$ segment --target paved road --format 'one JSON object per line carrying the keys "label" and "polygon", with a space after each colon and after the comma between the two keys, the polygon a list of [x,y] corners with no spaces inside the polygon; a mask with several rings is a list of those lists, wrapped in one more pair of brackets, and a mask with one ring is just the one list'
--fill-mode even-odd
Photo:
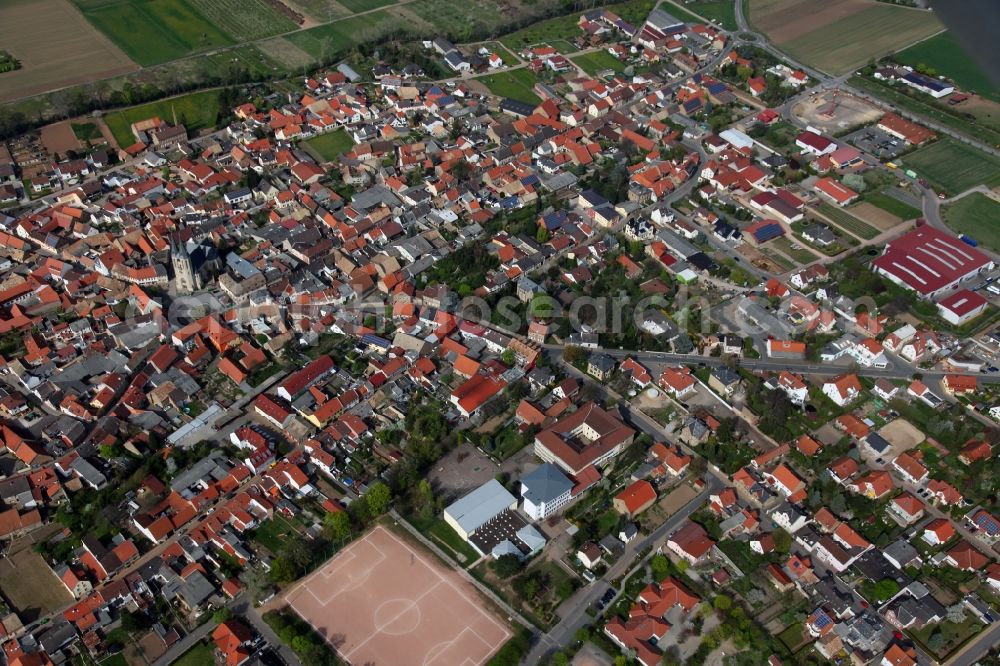
{"label": "paved road", "polygon": [[[684,507],[650,534],[627,545],[620,557],[601,578],[579,590],[561,605],[559,610],[560,622],[548,632],[540,637],[523,663],[532,665],[542,663],[551,652],[558,650],[574,641],[576,632],[581,628],[595,621],[586,611],[611,587],[610,582],[620,578],[623,582],[615,589],[617,598],[623,590],[627,579],[640,568],[656,552],[656,548],[713,494],[727,485],[727,478],[709,464],[704,489]],[[595,387],[602,397],[615,397],[623,406],[625,420],[632,427],[644,432],[656,441],[669,441],[680,446],[687,454],[696,455],[689,447],[668,437],[661,426],[641,411],[629,408],[626,401],[611,389],[599,383],[560,359],[564,370],[568,373]],[[639,561],[635,562],[636,555],[648,548],[653,549]]]}
{"label": "paved road", "polygon": [[278,654],[287,666],[300,666],[301,662],[293,650],[280,639],[263,619],[261,613],[247,600],[241,606],[234,606],[234,611],[240,613],[252,626],[272,647]]}
{"label": "paved road", "polygon": [[983,658],[990,649],[995,646],[1000,644],[1000,623],[994,623],[991,627],[979,634],[976,639],[971,642],[964,647],[955,655],[944,663],[948,666],[973,666],[979,659]]}
{"label": "paved road", "polygon": [[[766,358],[756,359],[740,358],[739,366],[751,370],[779,372],[785,370],[801,374],[823,375],[834,376],[848,372],[871,378],[910,379],[917,370],[901,361],[894,362],[892,366],[884,369],[859,367],[849,362],[830,363]],[[603,348],[598,347],[587,351],[595,352],[599,351],[616,358],[632,357],[643,363],[672,363],[688,365],[697,364],[709,367],[719,367],[726,364],[726,359],[704,355]],[[979,382],[985,384],[1000,384],[1000,373],[977,375]],[[941,381],[947,373],[936,371],[920,371],[923,375],[925,383],[929,381]],[[546,344],[545,348],[561,354],[564,345]]]}
{"label": "paved road", "polygon": [[[548,632],[540,637],[522,663],[527,664],[544,664],[549,655],[574,641],[578,630],[595,621],[586,611],[611,587],[612,581],[645,564],[646,560],[655,553],[655,549],[715,492],[723,487],[722,482],[714,476],[710,476],[703,491],[682,509],[645,538],[628,544],[626,550],[601,578],[579,590],[561,606],[568,610],[560,622]],[[653,551],[632,567],[634,556],[648,547],[653,547]],[[616,589],[616,599],[624,587],[624,579],[622,585]]]}

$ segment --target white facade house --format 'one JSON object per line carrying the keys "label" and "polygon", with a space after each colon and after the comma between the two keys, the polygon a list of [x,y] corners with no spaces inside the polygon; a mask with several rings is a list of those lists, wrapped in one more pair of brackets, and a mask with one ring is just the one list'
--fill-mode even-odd
{"label": "white facade house", "polygon": [[552,463],[545,463],[526,475],[521,480],[521,495],[523,499],[523,508],[526,514],[534,520],[541,520],[555,513],[568,504],[572,496],[573,482],[568,478]]}

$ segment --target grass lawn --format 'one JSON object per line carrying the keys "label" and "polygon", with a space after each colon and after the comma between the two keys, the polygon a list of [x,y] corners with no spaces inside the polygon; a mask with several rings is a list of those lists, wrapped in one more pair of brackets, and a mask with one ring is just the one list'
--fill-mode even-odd
{"label": "grass lawn", "polygon": [[863,195],[863,200],[903,220],[909,220],[922,216],[922,211],[887,194],[880,192],[875,192]]}
{"label": "grass lawn", "polygon": [[173,60],[197,51],[211,49],[234,44],[234,39],[212,23],[187,0],[121,0],[108,2],[104,0],[77,0],[77,4],[86,19],[116,44],[133,60],[140,65],[147,66]]}
{"label": "grass lawn", "polygon": [[219,91],[204,91],[162,100],[110,113],[105,116],[105,121],[121,148],[132,145],[136,140],[130,129],[131,123],[157,116],[169,122],[173,122],[175,112],[178,122],[184,122],[190,134],[205,129],[214,128],[219,112]]}
{"label": "grass lawn", "polygon": [[355,143],[343,128],[308,139],[304,143],[308,150],[326,162],[335,162],[340,155],[351,150]]}
{"label": "grass lawn", "polygon": [[100,666],[130,666],[122,653],[120,652],[99,662]]}
{"label": "grass lawn", "polygon": [[914,170],[919,176],[929,181],[931,185],[953,196],[981,184],[991,187],[1000,186],[1000,159],[949,138],[944,138],[926,147],[918,150],[903,158],[906,168]]}
{"label": "grass lawn", "polygon": [[213,649],[208,643],[203,641],[198,643],[174,662],[173,666],[201,666],[214,663]]}
{"label": "grass lawn", "polygon": [[[735,8],[734,3],[727,0],[694,0],[686,5],[691,11],[711,21],[716,21],[724,30],[736,31],[738,27],[735,16]],[[676,6],[671,3],[666,3],[664,7],[666,11],[673,13]],[[680,16],[677,18],[685,18]]]}
{"label": "grass lawn", "polygon": [[788,271],[794,269],[795,265],[781,253],[770,247],[758,247],[757,249],[780,268],[782,272]]}
{"label": "grass lawn", "polygon": [[594,52],[573,57],[571,60],[589,74],[593,75],[600,71],[607,70],[612,70],[619,73],[623,71],[627,65],[623,62],[604,50]]}
{"label": "grass lawn", "polygon": [[542,99],[533,91],[533,87],[537,81],[536,77],[526,67],[515,70],[502,72],[481,77],[477,79],[489,88],[491,92],[499,96],[513,99],[523,102],[538,105]]}
{"label": "grass lawn", "polygon": [[803,245],[800,243],[794,242],[785,237],[774,239],[773,246],[791,259],[803,265],[811,263],[817,259],[816,255],[803,247],[796,249],[791,248],[793,244]]}
{"label": "grass lawn", "polygon": [[947,225],[957,233],[966,234],[976,240],[983,246],[994,251],[1000,251],[1000,203],[978,192],[962,198],[946,207],[943,212],[943,218]]}
{"label": "grass lawn", "polygon": [[93,141],[102,139],[101,131],[95,123],[85,122],[87,123],[72,123],[71,126],[76,138],[82,141]]}
{"label": "grass lawn", "polygon": [[869,240],[879,235],[879,231],[877,229],[857,218],[840,208],[824,202],[817,205],[816,208],[821,214],[842,229],[863,239]]}
{"label": "grass lawn", "polygon": [[982,96],[1000,103],[1000,88],[993,84],[984,74],[980,68],[967,54],[956,37],[950,32],[944,32],[912,46],[898,53],[893,57],[900,62],[915,67],[920,63],[936,70],[938,75],[943,75],[954,81],[960,89],[975,92]]}
{"label": "grass lawn", "polygon": [[274,554],[278,553],[283,545],[285,540],[296,531],[293,525],[280,515],[275,514],[272,518],[261,523],[255,531],[254,536],[254,540],[269,551]]}
{"label": "grass lawn", "polygon": [[801,623],[794,623],[778,634],[778,638],[790,652],[795,653],[804,641],[804,625]]}
{"label": "grass lawn", "polygon": [[409,519],[410,523],[440,548],[456,560],[462,567],[467,567],[480,558],[479,554],[464,540],[441,518],[436,517],[429,521],[424,521],[414,518]]}

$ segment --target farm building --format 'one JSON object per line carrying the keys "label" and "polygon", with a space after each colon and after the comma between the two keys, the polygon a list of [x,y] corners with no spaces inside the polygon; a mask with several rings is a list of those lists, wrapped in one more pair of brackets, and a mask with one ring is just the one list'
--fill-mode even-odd
{"label": "farm building", "polygon": [[923,297],[930,298],[940,296],[960,283],[994,267],[994,262],[983,253],[967,245],[954,236],[929,226],[922,226],[888,243],[883,254],[872,262],[873,270],[899,285],[917,292]]}
{"label": "farm building", "polygon": [[954,86],[946,82],[923,75],[917,72],[912,71],[897,80],[919,91],[929,95],[937,99],[944,97],[954,92]]}

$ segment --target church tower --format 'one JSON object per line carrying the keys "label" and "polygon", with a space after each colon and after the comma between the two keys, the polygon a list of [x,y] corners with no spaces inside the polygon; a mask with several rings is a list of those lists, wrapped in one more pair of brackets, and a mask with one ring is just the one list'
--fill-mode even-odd
{"label": "church tower", "polygon": [[197,287],[192,260],[183,241],[179,241],[176,243],[171,239],[171,258],[174,275],[174,282],[175,292],[180,295],[191,294]]}

